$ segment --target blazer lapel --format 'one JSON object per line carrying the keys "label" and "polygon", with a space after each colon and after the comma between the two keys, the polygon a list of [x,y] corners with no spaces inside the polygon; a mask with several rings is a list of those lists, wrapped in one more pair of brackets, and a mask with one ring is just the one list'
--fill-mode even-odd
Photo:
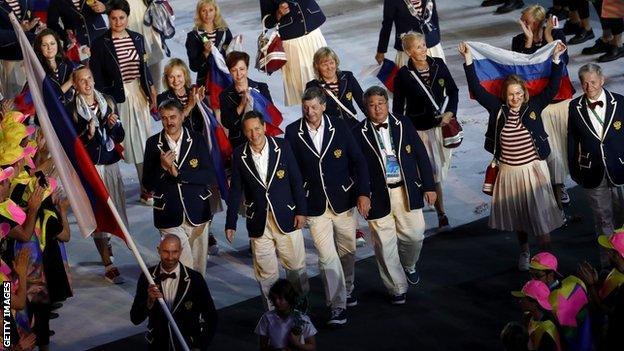
{"label": "blazer lapel", "polygon": [[328,148],[332,141],[334,136],[335,130],[329,118],[324,115],[323,116],[323,117],[325,125],[323,132],[323,139],[321,149],[321,158],[323,158]]}
{"label": "blazer lapel", "polygon": [[395,154],[400,162],[400,154],[402,142],[402,124],[394,115],[390,114],[388,119],[388,123],[390,128],[390,132],[392,137],[393,146]]}
{"label": "blazer lapel", "polygon": [[180,155],[179,155],[177,163],[178,167],[185,163],[184,162],[188,154],[193,143],[193,140],[189,132],[186,128],[183,127],[183,129],[184,135],[180,136],[182,137],[181,143],[182,142],[180,149]]}
{"label": "blazer lapel", "polygon": [[576,107],[577,111],[579,114],[586,127],[597,139],[601,139],[601,138],[597,133],[592,124],[591,119],[587,111],[587,100],[585,96],[582,97],[584,98],[579,99],[579,102]]}
{"label": "blazer lapel", "polygon": [[315,147],[311,139],[307,130],[306,122],[304,116],[300,119],[298,135],[300,139],[312,152],[312,153],[318,157],[320,157],[320,156]]}
{"label": "blazer lapel", "polygon": [[160,151],[164,153],[171,150],[168,143],[166,139],[166,135],[164,130],[160,132],[159,135],[157,146]]}
{"label": "blazer lapel", "polygon": [[364,126],[361,130],[363,136],[369,146],[375,154],[380,164],[382,170],[385,170],[385,161],[382,157],[380,153],[380,148],[374,127],[370,119],[367,119]]}
{"label": "blazer lapel", "polygon": [[341,75],[338,81],[339,86],[339,90],[338,99],[341,99],[344,95],[347,88],[348,84],[347,78],[345,74],[341,74]]}
{"label": "blazer lapel", "polygon": [[281,150],[278,145],[276,141],[271,137],[267,137],[267,141],[269,144],[269,158],[267,170],[267,188],[269,187],[274,177],[277,167],[279,159],[281,155]]}
{"label": "blazer lapel", "polygon": [[186,266],[185,266],[180,263],[180,275],[177,289],[173,304],[172,305],[173,307],[170,313],[174,314],[185,297],[188,292],[190,285],[190,277],[188,274]]}
{"label": "blazer lapel", "polygon": [[605,90],[606,101],[605,112],[605,124],[603,125],[604,131],[602,138],[604,139],[608,132],[612,124],[617,105],[617,103],[615,99],[611,93]]}
{"label": "blazer lapel", "polygon": [[110,29],[108,32],[103,35],[104,40],[104,44],[109,52],[109,53],[113,58],[118,66],[119,66],[119,62],[115,48],[113,43],[111,31],[110,33]]}
{"label": "blazer lapel", "polygon": [[265,182],[261,180],[258,172],[253,161],[251,154],[251,149],[249,143],[247,142],[244,147],[243,150],[241,157],[243,163],[252,176],[265,188],[267,188]]}

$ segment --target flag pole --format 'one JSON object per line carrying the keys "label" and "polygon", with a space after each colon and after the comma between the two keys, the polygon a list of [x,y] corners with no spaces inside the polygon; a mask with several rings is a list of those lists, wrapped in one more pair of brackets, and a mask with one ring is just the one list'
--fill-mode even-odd
{"label": "flag pole", "polygon": [[[149,284],[155,284],[155,283],[144,261],[125,225],[119,214],[117,209],[111,199],[110,196],[107,200],[107,204],[111,210],[124,235],[126,244],[135,256],[141,270],[145,276]],[[163,298],[158,298],[158,301],[170,324],[179,341],[182,346],[184,351],[190,351],[188,346],[171,313]]]}

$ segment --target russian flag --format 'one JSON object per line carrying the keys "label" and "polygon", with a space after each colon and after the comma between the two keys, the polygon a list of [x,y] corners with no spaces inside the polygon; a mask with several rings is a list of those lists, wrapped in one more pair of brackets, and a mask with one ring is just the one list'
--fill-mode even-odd
{"label": "russian flag", "polygon": [[386,87],[390,92],[394,92],[394,79],[397,74],[399,69],[396,64],[392,61],[388,59],[384,59],[382,64],[380,65],[380,69],[376,76]]}
{"label": "russian flag", "polygon": [[14,98],[14,107],[23,114],[25,117],[30,116],[35,114],[35,105],[34,107],[32,96],[29,89],[27,85],[26,85],[20,94]]}
{"label": "russian flag", "polygon": [[208,57],[208,66],[209,68],[206,79],[206,89],[209,95],[210,106],[214,109],[220,109],[219,94],[233,82],[226,65],[225,60],[214,44],[211,48],[211,53]]}
{"label": "russian flag", "polygon": [[[46,74],[14,15],[11,13],[10,17],[22,49],[29,88],[36,111],[47,145],[72,208],[83,236],[87,237],[96,230],[111,233],[126,241],[117,213],[111,209],[112,201],[84,146],[78,137],[68,113],[62,103],[60,97],[62,93]],[[54,116],[53,123],[50,116]]]}
{"label": "russian flag", "polygon": [[229,186],[225,172],[226,164],[231,157],[232,153],[232,148],[228,138],[223,128],[218,122],[212,111],[210,109],[203,101],[200,101],[199,108],[202,114],[204,121],[208,146],[215,171],[218,184],[222,199],[226,200],[229,193]]}
{"label": "russian flag", "polygon": [[266,126],[266,134],[272,136],[276,136],[284,133],[279,127],[283,120],[282,114],[272,102],[270,101],[256,89],[250,88],[250,94],[254,101],[253,105],[253,109],[263,115]]}
{"label": "russian flag", "polygon": [[[508,75],[515,74],[523,78],[526,82],[530,97],[539,94],[548,84],[551,70],[552,52],[559,41],[553,41],[532,54],[524,54],[502,49],[481,42],[466,42],[472,53],[476,73],[481,85],[491,94],[499,97],[503,82]],[[564,65],[559,91],[554,100],[563,100],[573,98],[574,89],[571,83],[567,68]],[[566,64],[561,60],[561,64]]]}

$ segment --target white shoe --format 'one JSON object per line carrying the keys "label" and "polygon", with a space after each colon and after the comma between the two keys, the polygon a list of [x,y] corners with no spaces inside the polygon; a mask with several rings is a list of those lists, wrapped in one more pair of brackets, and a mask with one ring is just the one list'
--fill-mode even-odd
{"label": "white shoe", "polygon": [[530,256],[530,252],[528,251],[523,251],[525,252],[521,252],[518,261],[518,269],[521,271],[529,271]]}

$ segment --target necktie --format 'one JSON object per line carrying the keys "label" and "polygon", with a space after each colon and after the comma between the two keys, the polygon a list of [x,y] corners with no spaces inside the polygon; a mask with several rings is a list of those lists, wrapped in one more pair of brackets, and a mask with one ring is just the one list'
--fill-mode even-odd
{"label": "necktie", "polygon": [[603,107],[603,102],[601,101],[589,102],[588,100],[588,106],[591,110],[595,110],[597,106]]}
{"label": "necktie", "polygon": [[175,279],[176,277],[176,273],[174,272],[170,273],[161,273],[159,276],[159,278],[161,282],[166,280],[167,279],[172,278],[170,279]]}
{"label": "necktie", "polygon": [[378,131],[382,128],[386,128],[387,130],[388,126],[388,123],[386,122],[382,123],[380,123],[376,125],[374,125],[375,129]]}

